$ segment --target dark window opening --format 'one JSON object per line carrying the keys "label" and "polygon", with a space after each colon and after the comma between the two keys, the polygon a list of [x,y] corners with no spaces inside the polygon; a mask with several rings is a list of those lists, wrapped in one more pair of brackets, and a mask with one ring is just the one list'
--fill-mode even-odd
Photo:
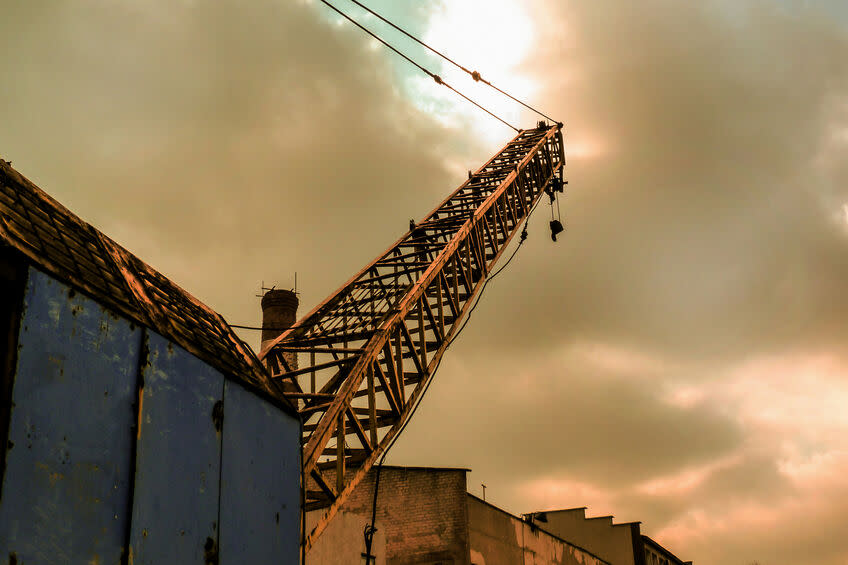
{"label": "dark window opening", "polygon": [[0,244],[0,501],[3,493],[2,487],[6,463],[6,456],[12,446],[8,444],[9,427],[12,408],[11,402],[17,358],[18,336],[22,312],[26,278],[26,264],[17,251]]}

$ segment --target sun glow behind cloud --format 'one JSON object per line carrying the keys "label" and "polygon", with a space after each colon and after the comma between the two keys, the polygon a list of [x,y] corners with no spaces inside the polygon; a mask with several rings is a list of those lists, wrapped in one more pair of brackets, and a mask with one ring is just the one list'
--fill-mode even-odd
{"label": "sun glow behind cloud", "polygon": [[[433,12],[424,37],[425,41],[470,70],[480,72],[483,78],[519,99],[531,102],[539,87],[533,78],[521,68],[534,47],[534,24],[523,3],[507,0],[491,0],[482,11],[478,2],[462,0],[445,4]],[[427,77],[414,80],[413,87],[419,107],[434,114],[443,124],[454,127],[469,127],[482,139],[499,140],[511,135],[507,127]],[[446,61],[434,70],[449,84],[518,128],[531,126],[535,118],[516,103],[481,83],[475,83],[472,78]]]}

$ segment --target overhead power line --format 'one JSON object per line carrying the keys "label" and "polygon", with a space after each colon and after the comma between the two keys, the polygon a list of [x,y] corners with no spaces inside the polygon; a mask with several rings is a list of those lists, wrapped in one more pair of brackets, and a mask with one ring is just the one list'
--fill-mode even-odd
{"label": "overhead power line", "polygon": [[469,75],[476,81],[484,83],[510,99],[552,122],[557,123],[557,121],[532,106],[513,96],[494,85],[483,77],[478,71],[472,71],[467,68],[425,42],[389,20],[357,0],[349,0],[361,8],[393,28],[463,71]]}
{"label": "overhead power line", "polygon": [[431,78],[438,84],[444,86],[496,119],[517,132],[522,131],[514,126],[445,82],[440,76],[430,71],[412,59],[390,44],[385,40],[361,24],[327,0],[319,0],[324,4],[363,31],[381,43],[395,53],[416,67]]}

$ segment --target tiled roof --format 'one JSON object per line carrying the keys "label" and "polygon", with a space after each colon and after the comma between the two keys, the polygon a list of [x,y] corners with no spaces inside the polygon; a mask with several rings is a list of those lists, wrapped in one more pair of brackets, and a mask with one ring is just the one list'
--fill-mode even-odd
{"label": "tiled roof", "polygon": [[34,264],[57,279],[77,288],[106,306],[157,332],[223,372],[270,395],[290,409],[290,403],[277,392],[267,373],[250,348],[239,339],[221,316],[99,231],[79,218],[11,167],[11,164],[0,159],[0,241],[19,250]]}

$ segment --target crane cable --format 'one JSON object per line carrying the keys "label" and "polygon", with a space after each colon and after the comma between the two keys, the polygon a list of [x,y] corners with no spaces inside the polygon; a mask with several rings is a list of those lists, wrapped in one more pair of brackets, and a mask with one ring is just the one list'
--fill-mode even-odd
{"label": "crane cable", "polygon": [[517,103],[525,107],[548,120],[554,123],[558,122],[537,109],[518,99],[494,85],[483,77],[478,71],[472,71],[405,30],[363,4],[357,0],[349,0],[353,3],[409,38],[416,42],[469,75],[477,82],[482,82]]}
{"label": "crane cable", "polygon": [[448,84],[438,75],[430,71],[412,59],[390,44],[385,40],[361,24],[327,0],[319,0],[324,4],[350,22],[416,67],[431,78],[438,84],[444,86],[507,126],[519,133],[521,130],[506,121],[453,87]]}
{"label": "crane cable", "polygon": [[[406,419],[401,425],[397,432],[388,443],[376,465],[376,469],[370,523],[366,524],[363,532],[366,546],[366,559],[370,559],[370,553],[374,534],[377,530],[375,526],[377,509],[377,498],[381,471],[385,460],[389,452],[412,418],[423,400],[444,357],[441,356],[433,369],[429,374],[421,392]],[[465,328],[474,310],[477,306],[486,288],[487,284],[499,274],[511,263],[528,236],[527,228],[530,218],[541,200],[539,197],[524,219],[524,223],[519,242],[506,262],[496,271],[484,279],[482,286],[464,321],[452,338],[448,342],[445,349],[449,348],[456,340]]]}

